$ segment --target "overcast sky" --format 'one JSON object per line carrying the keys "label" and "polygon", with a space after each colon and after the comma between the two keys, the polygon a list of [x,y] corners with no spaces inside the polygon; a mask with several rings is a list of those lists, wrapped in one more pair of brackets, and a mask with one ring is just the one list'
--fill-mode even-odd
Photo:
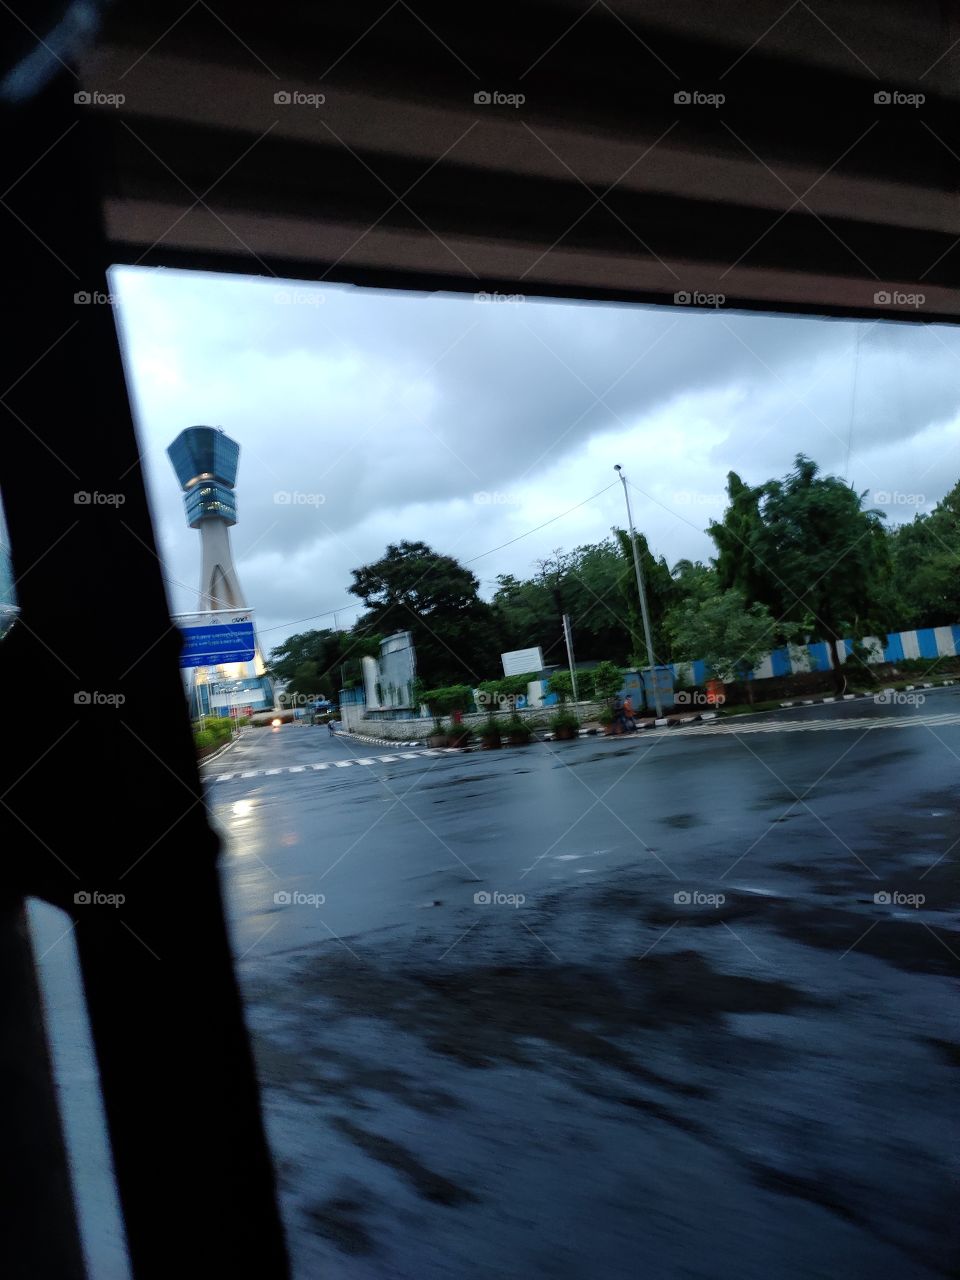
{"label": "overcast sky", "polygon": [[[849,481],[896,522],[930,509],[960,477],[960,333],[952,328],[737,315],[715,310],[523,301],[481,303],[459,296],[392,293],[160,270],[120,269],[113,276],[150,497],[174,611],[196,607],[200,536],[185,523],[181,493],[164,449],[184,427],[218,425],[239,442],[238,525],[231,531],[239,575],[266,650],[294,631],[333,624],[324,612],[340,608],[341,627],[355,620],[350,569],[378,558],[389,542],[417,538],[470,564],[489,599],[499,572],[529,577],[539,556],[603,538],[625,515],[613,464],[621,463],[633,486],[635,523],[671,565],[683,557],[707,559],[714,548],[703,530],[723,510],[726,473],[732,469],[754,484],[787,472],[798,449]],[[608,487],[607,492],[511,546],[483,555]]]}

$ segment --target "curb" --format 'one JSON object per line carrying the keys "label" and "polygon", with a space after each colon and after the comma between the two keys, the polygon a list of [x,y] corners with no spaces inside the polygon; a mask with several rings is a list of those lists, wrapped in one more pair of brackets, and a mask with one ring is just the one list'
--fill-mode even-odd
{"label": "curb", "polygon": [[[334,736],[353,739],[360,742],[393,747],[420,747],[438,752],[455,753],[478,750],[478,747],[447,748],[426,748],[426,738],[408,741],[372,737],[350,731],[341,730]],[[679,717],[672,716],[638,722],[636,732],[644,732],[666,727],[673,728],[685,725],[712,721],[718,718],[716,710]],[[893,689],[884,689],[871,693],[854,693],[784,701],[779,704],[780,708],[786,709],[806,706],[823,705],[862,699],[874,699],[881,693],[891,693]],[[945,679],[938,681],[905,686],[905,691],[958,685],[958,679]],[[578,734],[580,738],[591,736],[607,736],[598,729],[581,728]],[[553,733],[546,733],[541,737],[531,739],[550,742],[555,740]],[[773,713],[772,708],[766,712],[745,713],[759,715]],[[229,743],[223,750],[234,744]],[[207,757],[211,760],[217,757]]]}
{"label": "curb", "polygon": [[[891,687],[878,690],[873,693],[865,692],[828,696],[820,698],[786,701],[779,704],[781,708],[788,708],[803,706],[821,705],[860,699],[874,699],[881,694],[894,693],[895,689]],[[922,683],[918,685],[906,685],[904,691],[912,691],[918,689],[929,689],[955,685],[958,681],[951,679],[945,679],[939,681]]]}
{"label": "curb", "polygon": [[353,739],[362,742],[395,747],[421,747],[426,743],[426,739],[410,741],[403,741],[396,739],[385,739],[368,736],[349,731],[340,730],[332,737],[336,738],[341,737]]}
{"label": "curb", "polygon": [[240,739],[237,737],[230,740],[222,747],[212,754],[203,758],[202,760],[198,761],[198,765],[202,767],[219,759],[223,754],[234,746]]}
{"label": "curb", "polygon": [[[644,732],[663,727],[672,728],[717,719],[717,712],[705,712],[679,717],[666,717],[637,723],[635,732]],[[584,729],[580,728],[579,737],[592,736],[612,737],[631,736],[630,734],[612,735],[601,734],[598,729]],[[554,741],[554,734],[545,734],[543,741]]]}

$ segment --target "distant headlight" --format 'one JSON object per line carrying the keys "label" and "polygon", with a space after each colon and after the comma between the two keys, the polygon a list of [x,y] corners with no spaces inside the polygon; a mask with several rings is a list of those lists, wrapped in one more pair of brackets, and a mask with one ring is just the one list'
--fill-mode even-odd
{"label": "distant headlight", "polygon": [[271,726],[275,728],[281,726],[282,722],[280,718],[274,718],[271,722]]}

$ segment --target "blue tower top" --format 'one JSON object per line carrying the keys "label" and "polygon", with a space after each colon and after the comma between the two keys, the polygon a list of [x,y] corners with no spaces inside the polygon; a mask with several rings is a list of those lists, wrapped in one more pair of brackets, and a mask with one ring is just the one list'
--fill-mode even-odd
{"label": "blue tower top", "polygon": [[185,494],[184,499],[188,523],[193,528],[198,528],[204,519],[218,518],[230,525],[237,523],[236,500],[234,492],[239,458],[239,445],[219,429],[206,426],[194,426],[184,430],[168,447],[167,451]]}

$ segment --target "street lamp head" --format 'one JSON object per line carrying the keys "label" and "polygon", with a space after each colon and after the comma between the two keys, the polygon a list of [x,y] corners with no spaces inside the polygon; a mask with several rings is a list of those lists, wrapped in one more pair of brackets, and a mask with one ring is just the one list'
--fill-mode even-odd
{"label": "street lamp head", "polygon": [[619,473],[622,469],[620,465],[619,464],[615,464],[613,469]]}

